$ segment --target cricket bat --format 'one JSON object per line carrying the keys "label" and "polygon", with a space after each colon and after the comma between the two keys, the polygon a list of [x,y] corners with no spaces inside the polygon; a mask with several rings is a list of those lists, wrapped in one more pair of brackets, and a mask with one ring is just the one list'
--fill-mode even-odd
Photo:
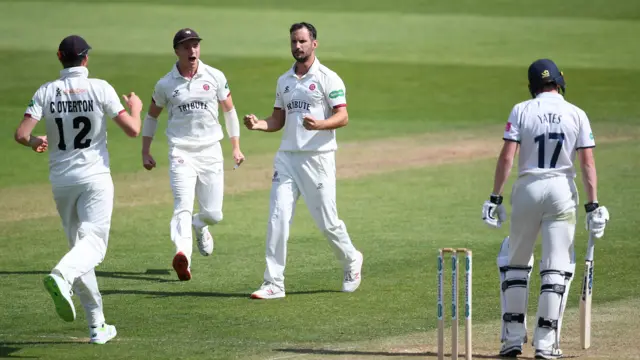
{"label": "cricket bat", "polygon": [[581,296],[579,305],[580,321],[580,337],[582,349],[588,349],[591,344],[591,311],[593,282],[594,258],[594,240],[593,235],[589,232],[589,239],[585,259],[585,264],[583,276]]}

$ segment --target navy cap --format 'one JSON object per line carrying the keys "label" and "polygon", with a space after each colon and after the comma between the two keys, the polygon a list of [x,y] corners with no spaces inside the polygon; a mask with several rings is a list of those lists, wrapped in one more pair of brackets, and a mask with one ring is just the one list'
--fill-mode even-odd
{"label": "navy cap", "polygon": [[552,60],[548,59],[540,59],[535,61],[529,66],[528,73],[529,86],[532,93],[532,95],[546,85],[552,83],[554,83],[561,87],[562,91],[565,92],[565,83],[563,74]]}
{"label": "navy cap", "polygon": [[175,35],[173,41],[173,45],[174,49],[181,43],[183,42],[191,39],[202,40],[199,36],[195,30],[188,28],[183,28],[178,31]]}
{"label": "navy cap", "polygon": [[58,52],[58,56],[60,60],[71,60],[86,56],[91,47],[81,36],[75,35],[70,35],[62,40],[59,45]]}

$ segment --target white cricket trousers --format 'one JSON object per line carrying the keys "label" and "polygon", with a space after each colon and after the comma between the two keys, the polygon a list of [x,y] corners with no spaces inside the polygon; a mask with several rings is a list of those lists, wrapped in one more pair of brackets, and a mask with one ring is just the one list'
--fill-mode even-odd
{"label": "white cricket trousers", "polygon": [[574,179],[562,176],[543,178],[532,176],[523,176],[514,183],[511,199],[512,212],[511,217],[509,245],[509,266],[528,266],[533,253],[538,234],[541,233],[542,240],[541,269],[565,269],[571,264],[575,263],[573,246],[576,222],[576,213],[578,201],[578,193]]}
{"label": "white cricket trousers", "polygon": [[52,190],[57,209],[69,243],[70,251],[61,259],[52,272],[60,276],[72,286],[74,293],[78,295],[84,308],[89,326],[101,326],[105,321],[102,300],[99,290],[94,268],[102,262],[106,254],[110,229],[114,197],[114,187],[110,174],[103,174],[91,179],[88,183],[65,186],[54,186]]}
{"label": "white cricket trousers", "polygon": [[346,271],[357,259],[357,252],[350,238],[345,224],[338,216],[336,201],[336,179],[335,152],[294,152],[278,151],[275,157],[274,172],[270,197],[270,212],[268,222],[266,244],[266,268],[263,279],[284,289],[284,272],[286,263],[287,245],[290,228],[298,198],[302,196],[317,226],[329,242],[337,258]]}
{"label": "white cricket trousers", "polygon": [[[169,152],[169,165],[170,183],[174,199],[174,210],[170,225],[171,239],[175,246],[176,252],[183,252],[190,262],[193,248],[192,224],[199,230],[222,221],[223,217],[222,211],[224,190],[224,178],[222,150],[218,141],[215,145],[200,150],[196,152],[172,147]],[[197,198],[199,213],[193,214],[194,202]]]}

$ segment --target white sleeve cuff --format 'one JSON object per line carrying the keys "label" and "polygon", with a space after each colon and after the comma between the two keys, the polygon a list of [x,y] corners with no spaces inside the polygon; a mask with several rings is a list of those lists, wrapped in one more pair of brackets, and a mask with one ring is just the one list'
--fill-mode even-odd
{"label": "white sleeve cuff", "polygon": [[240,137],[240,128],[238,116],[235,108],[234,108],[227,112],[224,112],[225,124],[227,133],[229,137]]}
{"label": "white sleeve cuff", "polygon": [[148,114],[145,117],[143,124],[142,135],[143,136],[149,137],[153,138],[156,132],[157,128],[157,119],[152,117]]}

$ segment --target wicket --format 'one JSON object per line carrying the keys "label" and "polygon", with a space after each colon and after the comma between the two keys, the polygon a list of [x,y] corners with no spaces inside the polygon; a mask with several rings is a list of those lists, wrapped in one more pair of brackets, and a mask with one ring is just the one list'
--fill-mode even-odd
{"label": "wicket", "polygon": [[472,360],[472,327],[471,323],[472,305],[472,250],[464,248],[441,248],[439,251],[437,268],[438,272],[438,294],[437,306],[438,328],[438,360],[444,360],[444,255],[446,253],[451,253],[452,287],[451,313],[452,325],[451,354],[451,360],[458,360],[458,271],[458,253],[465,253],[465,358],[467,360]]}

